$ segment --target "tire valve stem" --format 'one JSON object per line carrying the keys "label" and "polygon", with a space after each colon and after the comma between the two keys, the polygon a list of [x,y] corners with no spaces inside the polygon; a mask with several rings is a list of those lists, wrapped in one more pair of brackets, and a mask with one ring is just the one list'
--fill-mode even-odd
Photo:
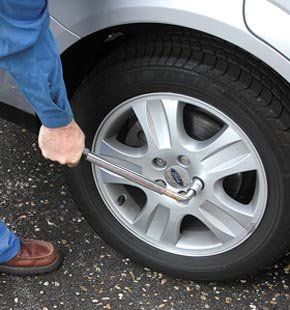
{"label": "tire valve stem", "polygon": [[125,203],[126,199],[126,196],[125,195],[121,195],[119,196],[117,201],[119,206],[121,206]]}

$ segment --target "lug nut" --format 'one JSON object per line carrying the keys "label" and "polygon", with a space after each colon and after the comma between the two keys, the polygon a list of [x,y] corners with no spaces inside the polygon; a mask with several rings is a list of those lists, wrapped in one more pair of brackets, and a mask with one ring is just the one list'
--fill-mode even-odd
{"label": "lug nut", "polygon": [[126,196],[124,195],[120,195],[122,196],[119,196],[117,201],[119,206],[121,206],[125,203],[126,199]]}
{"label": "lug nut", "polygon": [[161,158],[155,158],[154,161],[155,165],[159,167],[165,167],[166,165],[166,161]]}
{"label": "lug nut", "polygon": [[165,181],[164,181],[160,179],[154,181],[156,182],[156,183],[161,186],[165,188],[166,188],[166,184]]}
{"label": "lug nut", "polygon": [[190,161],[187,156],[181,155],[177,157],[179,158],[178,159],[179,163],[186,166],[187,165],[189,165]]}

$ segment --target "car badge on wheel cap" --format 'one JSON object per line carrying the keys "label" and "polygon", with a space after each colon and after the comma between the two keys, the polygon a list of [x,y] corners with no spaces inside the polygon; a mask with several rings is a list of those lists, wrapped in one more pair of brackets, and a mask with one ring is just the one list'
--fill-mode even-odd
{"label": "car badge on wheel cap", "polygon": [[171,175],[174,180],[179,186],[183,187],[184,185],[182,178],[178,172],[173,168],[170,169]]}
{"label": "car badge on wheel cap", "polygon": [[190,181],[190,178],[188,173],[187,170],[179,166],[172,166],[168,168],[165,173],[165,178],[166,180],[172,187],[177,188],[183,188],[188,186]]}

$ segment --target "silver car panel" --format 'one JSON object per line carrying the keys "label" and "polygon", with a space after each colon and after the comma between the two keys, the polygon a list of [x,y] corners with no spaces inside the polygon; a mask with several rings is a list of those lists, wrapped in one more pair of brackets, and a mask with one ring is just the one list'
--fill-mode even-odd
{"label": "silver car panel", "polygon": [[[287,80],[290,82],[290,72],[289,65],[290,51],[284,49],[282,52],[278,49],[290,40],[286,37],[286,27],[283,38],[276,30],[272,32],[271,46],[256,36],[248,29],[244,19],[243,12],[244,0],[221,0],[217,1],[209,0],[138,0],[66,0],[50,0],[50,7],[51,13],[57,20],[61,20],[62,24],[81,37],[108,27],[125,24],[140,23],[160,23],[177,25],[199,30],[216,36],[226,40],[240,47],[264,61]],[[278,23],[279,15],[270,21],[266,20],[260,18],[266,6],[267,0],[247,0],[247,3],[264,2],[264,6],[260,7],[260,11],[251,12],[259,22],[260,28]],[[64,11],[62,7],[69,7],[69,10]],[[283,4],[282,0],[272,0],[280,3]],[[285,55],[287,57],[282,57],[281,53]],[[290,18],[288,15],[288,23]]]}
{"label": "silver car panel", "polygon": [[31,105],[20,92],[18,88],[15,84],[14,80],[10,74],[1,69],[0,70],[0,101],[13,106],[28,113],[35,114]]}
{"label": "silver car panel", "polygon": [[[51,21],[51,28],[55,34],[60,51],[62,53],[80,39],[90,34],[109,27],[127,24],[142,23],[159,23],[177,25],[202,31],[219,37],[240,47],[264,61],[288,81],[290,83],[290,48],[286,30],[289,29],[290,17],[287,13],[287,1],[281,0],[240,0],[157,0],[49,0],[50,11],[52,16]],[[7,103],[29,112],[33,113],[30,106],[20,93],[9,75],[0,70],[0,101]],[[269,13],[269,8],[279,10],[279,14],[272,14],[271,19],[263,17]],[[259,11],[253,11],[256,6],[259,5]],[[288,26],[283,28],[283,24]]]}
{"label": "silver car panel", "polygon": [[55,19],[56,18],[51,17],[50,23],[50,27],[53,32],[58,44],[58,46],[60,53],[64,52],[68,47],[72,45],[80,39],[82,38],[63,26],[60,22]]}
{"label": "silver car panel", "polygon": [[[257,36],[269,44],[286,57],[290,60],[290,42],[289,38],[290,20],[290,10],[288,13],[287,7],[282,6],[282,1],[276,1],[271,2],[267,0],[245,0],[245,20],[247,25],[252,32]],[[290,1],[288,5],[290,7]]]}
{"label": "silver car panel", "polygon": [[290,1],[288,0],[267,0],[273,3],[277,6],[281,8],[283,10],[289,14],[290,14]]}

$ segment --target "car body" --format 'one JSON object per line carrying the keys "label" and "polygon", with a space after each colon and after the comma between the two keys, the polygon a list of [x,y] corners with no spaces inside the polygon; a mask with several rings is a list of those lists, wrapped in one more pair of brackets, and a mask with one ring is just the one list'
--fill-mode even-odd
{"label": "car body", "polygon": [[[61,0],[63,1],[50,0],[51,27],[56,37],[61,54],[65,57],[76,44],[80,45],[87,36],[105,31],[108,36],[112,33],[118,33],[118,28],[121,28],[121,33],[128,26],[133,26],[134,31],[142,31],[142,24],[155,24],[176,25],[182,27],[194,29],[216,36],[238,46],[266,63],[290,83],[290,72],[289,68],[290,54],[290,43],[286,29],[290,28],[289,3],[285,0],[223,0],[216,2],[209,0],[192,2],[188,0],[178,1],[174,0],[144,1],[137,1],[91,0],[79,1]],[[17,87],[8,73],[0,71],[0,102],[7,104],[27,113],[34,114],[32,107],[18,90]],[[67,68],[77,62],[80,56],[77,51],[67,65]],[[263,12],[257,16],[258,11]],[[67,79],[73,78],[68,75]],[[65,65],[64,70],[68,70]]]}
{"label": "car body", "polygon": [[[287,191],[289,164],[287,146],[290,141],[287,133],[290,126],[290,43],[288,30],[290,26],[290,4],[288,0],[158,0],[118,0],[49,0],[51,23],[60,51],[66,85],[78,121],[88,137],[89,146],[99,155],[149,178],[179,193],[188,192],[192,180],[197,177],[204,186],[200,194],[186,205],[152,195],[145,190],[131,190],[129,184],[102,169],[81,163],[80,167],[67,173],[69,182],[87,220],[105,240],[118,250],[139,262],[179,277],[206,280],[225,279],[248,275],[273,261],[285,252],[289,233],[289,217]],[[0,71],[0,116],[35,130],[39,127],[39,122],[29,103],[24,98],[7,72]],[[180,106],[182,106],[182,127],[174,126],[177,117]],[[210,179],[221,170],[228,171],[218,181]],[[182,209],[185,213],[175,222],[170,216]],[[153,200],[154,210],[146,215],[147,202]],[[218,198],[225,199],[223,204],[207,202]],[[200,208],[200,213],[189,208],[192,202],[192,208]],[[146,222],[141,221],[145,212]],[[91,119],[95,113],[96,123]]]}

